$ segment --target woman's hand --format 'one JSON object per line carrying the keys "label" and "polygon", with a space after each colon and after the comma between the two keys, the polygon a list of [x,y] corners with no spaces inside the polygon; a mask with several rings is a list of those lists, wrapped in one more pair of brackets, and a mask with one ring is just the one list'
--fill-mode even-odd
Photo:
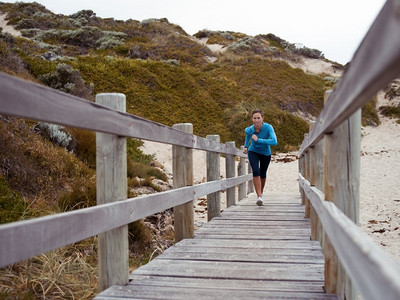
{"label": "woman's hand", "polygon": [[254,134],[253,133],[252,138],[256,143],[258,139],[258,136]]}
{"label": "woman's hand", "polygon": [[247,154],[248,150],[248,148],[244,148],[243,151],[244,154]]}

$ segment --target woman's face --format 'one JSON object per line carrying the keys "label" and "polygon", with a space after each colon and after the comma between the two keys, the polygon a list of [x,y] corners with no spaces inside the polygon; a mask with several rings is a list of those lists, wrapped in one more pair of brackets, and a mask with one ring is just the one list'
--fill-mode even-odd
{"label": "woman's face", "polygon": [[252,117],[252,120],[255,127],[259,129],[260,128],[261,128],[263,122],[263,118],[260,113],[254,113]]}

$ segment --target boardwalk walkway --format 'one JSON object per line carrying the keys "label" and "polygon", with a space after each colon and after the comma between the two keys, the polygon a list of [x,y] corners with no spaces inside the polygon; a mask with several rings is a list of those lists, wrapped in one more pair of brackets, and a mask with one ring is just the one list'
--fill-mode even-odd
{"label": "boardwalk walkway", "polygon": [[324,278],[324,260],[319,242],[310,240],[310,221],[304,218],[304,208],[301,204],[300,195],[293,193],[267,194],[264,207],[255,206],[255,194],[251,194],[237,205],[225,210],[221,216],[202,226],[195,233],[195,238],[181,241],[147,264],[136,270],[130,277],[131,281],[127,286],[113,286],[97,296],[97,300],[112,299],[257,299],[337,299],[335,295],[328,295],[323,292]]}

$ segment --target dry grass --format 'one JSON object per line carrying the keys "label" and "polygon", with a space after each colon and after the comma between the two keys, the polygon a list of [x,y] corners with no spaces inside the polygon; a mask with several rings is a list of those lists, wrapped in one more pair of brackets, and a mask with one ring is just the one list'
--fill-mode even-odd
{"label": "dry grass", "polygon": [[1,269],[0,270],[0,299],[91,299],[97,294],[97,270],[95,258],[96,256],[95,237],[88,240],[77,244],[64,247],[32,258],[20,263]]}

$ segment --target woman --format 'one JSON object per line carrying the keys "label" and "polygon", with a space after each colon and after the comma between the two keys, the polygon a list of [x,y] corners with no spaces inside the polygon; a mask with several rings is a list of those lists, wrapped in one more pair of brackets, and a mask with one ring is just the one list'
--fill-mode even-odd
{"label": "woman", "polygon": [[253,171],[253,182],[257,196],[257,205],[262,206],[263,202],[262,196],[265,185],[267,171],[271,158],[271,152],[270,145],[277,145],[277,138],[272,125],[263,122],[263,114],[262,110],[257,109],[252,111],[252,118],[253,124],[245,129],[246,136],[243,153],[248,154],[248,158]]}

